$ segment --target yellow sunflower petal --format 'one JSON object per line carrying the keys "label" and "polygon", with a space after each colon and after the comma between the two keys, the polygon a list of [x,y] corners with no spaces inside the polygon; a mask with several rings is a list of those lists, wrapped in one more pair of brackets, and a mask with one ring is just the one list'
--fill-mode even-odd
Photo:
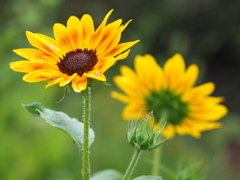
{"label": "yellow sunflower petal", "polygon": [[26,73],[28,73],[34,71],[38,69],[51,69],[58,70],[58,67],[55,65],[49,63],[43,62],[26,61],[22,60],[23,61],[18,61],[10,63],[10,68],[15,71]]}
{"label": "yellow sunflower petal", "polygon": [[128,49],[138,42],[140,41],[138,40],[135,41],[122,43],[117,45],[114,49],[107,53],[105,56],[116,56]]}
{"label": "yellow sunflower petal", "polygon": [[84,77],[81,77],[76,74],[74,74],[73,77],[72,83],[72,87],[75,92],[80,92],[86,89],[87,85],[87,77],[83,76]]}
{"label": "yellow sunflower petal", "polygon": [[125,30],[125,29],[129,24],[132,20],[129,20],[129,21],[120,27],[121,31]]}
{"label": "yellow sunflower petal", "polygon": [[120,71],[122,75],[122,76],[129,77],[127,78],[131,79],[136,82],[140,80],[139,79],[137,75],[132,69],[127,66],[124,66],[124,65],[120,67]]}
{"label": "yellow sunflower petal", "polygon": [[100,59],[99,61],[94,67],[95,70],[100,72],[103,73],[112,66],[116,63],[116,62],[115,58],[109,57],[108,58]]}
{"label": "yellow sunflower petal", "polygon": [[176,131],[179,135],[184,135],[188,134],[188,131],[184,126],[180,125],[176,125],[175,127]]}
{"label": "yellow sunflower petal", "polygon": [[195,123],[195,127],[201,131],[203,131],[215,129],[220,128],[222,127],[222,123],[216,122],[210,122],[198,121],[193,122]]}
{"label": "yellow sunflower petal", "polygon": [[193,64],[194,65],[190,65],[186,71],[186,74],[185,81],[187,81],[185,87],[186,85],[185,89],[191,88],[196,82],[199,74],[199,70],[197,65]]}
{"label": "yellow sunflower petal", "polygon": [[32,83],[33,82],[40,82],[45,81],[50,79],[46,77],[39,74],[34,71],[32,72],[27,74],[23,76],[23,79],[24,81]]}
{"label": "yellow sunflower petal", "polygon": [[185,63],[181,55],[180,54],[176,54],[166,62],[163,69],[164,69],[164,77],[165,75],[164,88],[166,88],[175,91],[178,87],[183,78],[185,69]]}
{"label": "yellow sunflower petal", "polygon": [[167,138],[173,138],[175,135],[175,130],[173,125],[171,124],[169,124],[163,129],[162,134],[163,136]]}
{"label": "yellow sunflower petal", "polygon": [[99,44],[103,38],[102,37],[104,32],[105,26],[109,17],[111,14],[113,10],[113,9],[109,11],[104,18],[102,22],[92,36],[89,42],[89,46],[93,48],[91,49],[96,49],[96,48]]}
{"label": "yellow sunflower petal", "polygon": [[146,85],[148,89],[158,91],[160,90],[163,79],[163,72],[156,62],[156,61],[152,56],[147,54],[148,55],[142,56],[136,56],[135,60],[135,64],[134,64],[136,72],[142,81],[145,82],[145,87]]}
{"label": "yellow sunflower petal", "polygon": [[[109,30],[110,31],[106,31],[106,35],[104,36],[107,36],[106,42],[108,39],[109,42],[107,42],[105,44],[105,46],[103,47],[102,48],[104,52],[104,49],[106,54],[116,47],[119,42],[120,42],[121,36],[122,31],[121,30],[119,27],[122,22],[122,20],[116,20],[116,21],[108,25],[106,28],[109,26]],[[111,24],[112,27],[110,27]],[[115,33],[112,33],[113,32]]]}
{"label": "yellow sunflower petal", "polygon": [[219,119],[226,115],[228,111],[226,107],[222,105],[218,104],[214,106],[211,107],[213,108],[208,108],[197,111],[194,111],[189,113],[189,118],[190,116],[193,120],[194,119],[209,121],[214,121]]}
{"label": "yellow sunflower petal", "polygon": [[194,87],[184,92],[184,94],[182,96],[183,101],[190,101],[192,99],[197,98],[195,97],[207,96],[209,95],[214,91],[215,87],[214,83],[208,82],[210,83],[206,83],[196,87]]}
{"label": "yellow sunflower petal", "polygon": [[202,135],[200,131],[193,130],[189,132],[189,135],[193,136],[194,138],[198,139],[202,137]]}
{"label": "yellow sunflower petal", "polygon": [[210,122],[198,120],[194,120],[186,118],[184,122],[186,125],[187,123],[190,128],[188,129],[190,129],[189,134],[194,136],[195,138],[199,138],[201,137],[201,133],[199,132],[203,131],[210,130],[222,127],[222,124],[218,122]]}
{"label": "yellow sunflower petal", "polygon": [[115,58],[109,57],[111,58],[100,59],[98,64],[93,68],[97,69],[95,70],[100,72],[103,73],[108,69],[113,66],[116,62],[116,61],[124,59],[127,57],[130,51],[130,50],[127,51],[119,55]]}
{"label": "yellow sunflower petal", "polygon": [[74,76],[65,76],[67,77],[63,77],[59,83],[60,86],[62,87],[68,84],[72,81],[73,77]]}
{"label": "yellow sunflower petal", "polygon": [[190,88],[192,88],[196,82],[196,81],[198,77],[198,67],[195,65],[191,65],[186,71],[183,75],[182,78],[181,82],[179,82],[179,84],[176,88],[175,90],[176,94],[181,94],[185,91]]}
{"label": "yellow sunflower petal", "polygon": [[121,37],[121,33],[118,29],[122,22],[122,20],[120,19],[111,23],[106,26],[102,36],[102,40],[103,39],[105,40],[96,47],[96,48],[100,55],[101,54],[106,54],[114,48],[119,42]]}
{"label": "yellow sunflower petal", "polygon": [[222,102],[224,98],[222,97],[210,97],[206,96],[208,97],[197,98],[188,105],[189,110],[192,111],[202,111],[207,109],[211,109],[213,107],[217,104]]}
{"label": "yellow sunflower petal", "polygon": [[116,99],[117,99],[122,102],[125,103],[129,103],[130,102],[130,98],[127,96],[114,91],[112,93],[111,91],[111,96]]}
{"label": "yellow sunflower petal", "polygon": [[54,79],[49,82],[48,83],[44,88],[46,89],[47,88],[51,86],[59,83],[63,78],[64,77],[59,77],[61,78]]}
{"label": "yellow sunflower petal", "polygon": [[96,71],[92,70],[94,71],[89,71],[89,72],[84,74],[84,76],[87,76],[85,77],[96,79],[102,81],[106,81],[106,78],[104,74],[100,72]]}
{"label": "yellow sunflower petal", "polygon": [[120,54],[115,57],[115,61],[121,60],[127,58],[128,54],[129,56],[130,50],[128,50]]}
{"label": "yellow sunflower petal", "polygon": [[[89,48],[88,45],[90,39],[94,32],[94,24],[91,16],[87,14],[86,14],[82,16],[81,21],[81,25],[83,29],[83,32],[84,40],[82,49]],[[92,48],[91,46],[90,48]]]}
{"label": "yellow sunflower petal", "polygon": [[64,56],[66,53],[73,50],[70,39],[69,40],[67,29],[65,26],[59,23],[55,23],[57,24],[54,24],[53,28],[54,34],[54,36],[56,40],[61,46],[62,53],[60,57]]}
{"label": "yellow sunflower petal", "polygon": [[181,129],[184,129],[186,134],[188,134],[196,138],[200,138],[201,137],[201,133],[199,129],[196,128],[195,123],[197,121],[189,120],[188,118],[184,118],[180,126],[183,128]]}
{"label": "yellow sunflower petal", "polygon": [[72,16],[68,19],[67,24],[67,30],[68,38],[72,47],[72,49],[79,49],[77,48],[81,49],[82,47],[82,43],[84,42],[83,40],[84,36],[83,35],[83,31],[80,20],[77,17],[73,16]]}
{"label": "yellow sunflower petal", "polygon": [[141,104],[140,103],[138,104],[128,104],[124,109],[122,113],[122,116],[123,118],[128,120],[141,119],[145,117],[146,117],[145,107]]}
{"label": "yellow sunflower petal", "polygon": [[31,45],[39,49],[44,51],[46,53],[51,55],[58,58],[61,53],[59,46],[56,41],[49,37],[39,34],[35,34],[28,31],[26,33],[28,41],[29,41]]}
{"label": "yellow sunflower petal", "polygon": [[49,54],[48,54],[43,51],[35,49],[25,48],[21,48],[23,49],[17,49],[13,50],[14,52],[22,57],[27,59],[31,61],[43,61],[48,62],[54,64],[56,64],[58,60],[59,59],[55,57],[57,56],[53,56]]}
{"label": "yellow sunflower petal", "polygon": [[[133,97],[140,97],[138,98],[142,97],[142,98],[150,94],[149,90],[148,92],[145,86],[144,88],[141,83],[140,85],[139,82],[135,82],[130,79],[126,77],[119,76],[115,76],[113,80],[114,80],[115,84],[123,91],[127,94]],[[141,87],[141,89],[138,88]]]}

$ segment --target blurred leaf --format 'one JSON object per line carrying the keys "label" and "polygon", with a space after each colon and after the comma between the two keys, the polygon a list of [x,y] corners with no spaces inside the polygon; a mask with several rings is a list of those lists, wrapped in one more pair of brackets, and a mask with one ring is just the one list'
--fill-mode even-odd
{"label": "blurred leaf", "polygon": [[[23,105],[24,108],[32,115],[36,117],[40,116],[44,119],[45,119],[47,123],[54,127],[56,127],[62,130],[68,134],[73,138],[75,142],[77,142],[79,146],[83,144],[83,133],[84,125],[81,121],[80,123],[76,118],[71,118],[66,114],[62,112],[49,109],[45,108],[39,103],[33,103],[31,104]],[[89,134],[89,144],[92,144],[94,140],[94,133],[92,129],[90,129]]]}
{"label": "blurred leaf", "polygon": [[139,177],[138,177],[132,180],[163,180],[161,177],[157,176],[141,176]]}
{"label": "blurred leaf", "polygon": [[175,179],[180,180],[202,180],[206,179],[202,171],[202,168],[200,166],[201,164],[194,163],[190,163],[192,164],[187,166],[188,167],[182,168],[181,168],[177,174],[177,178]]}
{"label": "blurred leaf", "polygon": [[111,169],[106,169],[108,170],[104,170],[96,173],[91,177],[91,180],[119,180],[121,179],[123,175],[119,172],[115,170]]}

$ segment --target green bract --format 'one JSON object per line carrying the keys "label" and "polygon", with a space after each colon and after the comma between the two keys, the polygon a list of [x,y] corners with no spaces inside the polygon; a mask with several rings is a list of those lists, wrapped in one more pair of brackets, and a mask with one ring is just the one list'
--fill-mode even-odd
{"label": "green bract", "polygon": [[166,139],[162,141],[159,141],[160,136],[162,131],[162,129],[157,131],[156,129],[155,131],[153,125],[150,125],[149,120],[154,117],[153,116],[152,113],[148,113],[150,114],[146,118],[139,122],[135,121],[135,122],[132,121],[129,127],[127,134],[127,138],[130,144],[134,147],[139,150],[151,150],[156,148],[160,146]]}

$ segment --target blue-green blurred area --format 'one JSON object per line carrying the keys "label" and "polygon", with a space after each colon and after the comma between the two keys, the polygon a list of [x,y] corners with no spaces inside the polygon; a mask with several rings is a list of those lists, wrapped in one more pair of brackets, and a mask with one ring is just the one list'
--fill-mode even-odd
{"label": "blue-green blurred area", "polygon": [[[198,84],[210,81],[216,84],[215,96],[224,96],[226,99],[224,103],[229,109],[229,115],[222,119],[223,128],[203,133],[203,137],[198,140],[188,136],[177,136],[165,143],[162,152],[162,163],[166,166],[162,168],[161,173],[165,180],[170,180],[171,174],[168,169],[178,173],[181,168],[190,168],[195,167],[203,179],[214,180],[238,179],[240,166],[240,85],[239,81],[240,73],[240,2],[236,0],[229,1],[221,0],[115,0],[91,1],[81,0],[10,0],[0,2],[0,40],[0,126],[0,180],[40,180],[63,179],[81,179],[81,158],[80,153],[71,138],[59,130],[49,126],[41,119],[30,116],[22,107],[21,103],[28,104],[34,102],[40,102],[46,107],[67,113],[70,117],[82,118],[82,98],[80,94],[72,93],[62,103],[56,103],[63,96],[63,89],[56,85],[44,90],[44,83],[36,83],[32,84],[22,81],[23,74],[11,71],[8,63],[22,59],[11,51],[12,49],[30,47],[25,35],[25,31],[37,32],[53,37],[52,28],[53,24],[59,22],[65,24],[70,15],[81,16],[86,13],[91,14],[97,26],[110,9],[115,9],[109,20],[123,19],[123,23],[133,19],[129,26],[123,33],[122,42],[140,39],[140,43],[133,47],[130,56],[107,71],[106,76],[111,86],[98,85],[92,92],[92,119],[91,126],[97,135],[91,150],[92,173],[105,169],[112,168],[124,172],[133,154],[133,149],[127,142],[125,136],[128,123],[121,118],[121,112],[124,105],[110,97],[110,92],[117,89],[111,80],[113,76],[119,74],[119,67],[124,64],[133,67],[133,59],[136,54],[144,54],[149,53],[155,56],[161,66],[169,57],[178,52],[184,55],[187,65],[194,63],[200,66],[200,76]],[[151,174],[152,152],[144,152],[133,175]]]}

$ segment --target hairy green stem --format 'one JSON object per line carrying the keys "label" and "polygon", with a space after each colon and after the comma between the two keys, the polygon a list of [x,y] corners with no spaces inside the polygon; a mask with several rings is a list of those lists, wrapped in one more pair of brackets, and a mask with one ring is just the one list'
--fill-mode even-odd
{"label": "hairy green stem", "polygon": [[130,163],[122,179],[123,180],[128,180],[132,174],[137,164],[141,154],[141,150],[136,149],[134,153]]}
{"label": "hairy green stem", "polygon": [[82,154],[82,174],[83,180],[90,180],[90,155],[89,140],[89,136],[90,120],[91,102],[91,88],[89,87],[87,87],[85,91],[84,89],[84,92],[82,92],[84,98],[83,103],[84,107],[83,110],[83,114],[84,132],[84,138]]}

